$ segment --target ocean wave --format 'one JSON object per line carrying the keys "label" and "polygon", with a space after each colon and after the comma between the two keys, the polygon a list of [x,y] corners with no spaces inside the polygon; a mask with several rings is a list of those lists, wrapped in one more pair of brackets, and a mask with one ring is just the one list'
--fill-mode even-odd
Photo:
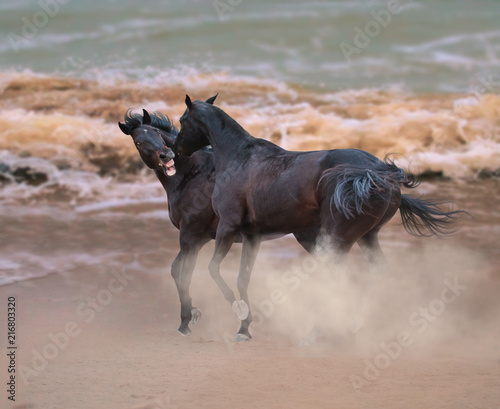
{"label": "ocean wave", "polygon": [[425,64],[426,68],[421,70],[424,71],[431,72],[434,66],[438,66],[455,71],[463,69],[470,71],[475,70],[473,69],[486,71],[491,73],[492,69],[500,65],[500,59],[492,55],[486,55],[483,59],[475,57],[470,57],[462,54],[442,51],[433,51],[426,55],[417,57],[413,55],[411,58],[423,66]]}
{"label": "ocean wave", "polygon": [[443,174],[447,176],[453,175],[455,177],[466,177],[472,175],[491,176],[494,172],[500,177],[500,143],[497,141],[480,139],[470,141],[466,149],[461,150],[438,152],[423,152],[416,155],[413,164],[414,168],[424,169],[428,172],[436,174]]}
{"label": "ocean wave", "polygon": [[[58,46],[66,45],[78,41],[90,41],[99,39],[102,37],[101,33],[95,32],[74,32],[72,33],[48,34],[42,33],[32,38],[21,41],[16,41],[16,45],[17,51],[48,49]],[[0,45],[0,53],[12,52],[13,48],[10,41]]]}
{"label": "ocean wave", "polygon": [[[101,254],[83,252],[79,248],[77,252],[67,251],[62,254],[38,254],[32,251],[19,251],[8,254],[2,254],[0,261],[0,287],[18,282],[36,279],[47,276],[51,274],[60,274],[64,279],[64,276],[76,270],[88,267],[106,266],[109,270],[115,268],[116,260],[120,259],[129,258],[127,252],[117,251]],[[128,270],[140,267],[141,271],[144,271],[144,267],[135,260],[124,267]]]}
{"label": "ocean wave", "polygon": [[21,10],[24,8],[28,7],[33,3],[29,0],[4,0],[0,5],[0,10],[10,10],[8,11],[15,10]]}
{"label": "ocean wave", "polygon": [[43,277],[51,274],[71,271],[86,266],[97,265],[103,262],[103,259],[87,254],[70,254],[62,256],[38,255],[31,252],[20,251],[9,255],[3,254],[0,260],[0,286],[11,284],[20,281],[24,281]]}
{"label": "ocean wave", "polygon": [[130,138],[122,134],[116,125],[128,108],[160,110],[175,121],[185,109],[184,98],[186,91],[198,100],[220,92],[218,103],[253,135],[270,140],[288,149],[303,150],[354,148],[366,150],[382,158],[388,153],[397,153],[401,162],[411,163],[411,170],[418,174],[437,174],[454,178],[472,178],[496,173],[500,166],[500,96],[491,94],[478,95],[448,94],[414,95],[401,88],[345,90],[337,93],[322,93],[303,89],[287,83],[253,77],[233,76],[227,73],[203,73],[193,70],[154,72],[147,80],[137,81],[124,78],[108,81],[105,77],[94,81],[37,75],[30,73],[1,73],[0,78],[0,171],[3,176],[0,201],[29,203],[38,200],[58,200],[77,206],[117,199],[138,200],[148,197],[164,198],[164,192],[152,173],[143,164]]}
{"label": "ocean wave", "polygon": [[500,31],[489,31],[487,32],[473,33],[449,35],[441,38],[416,45],[395,46],[394,49],[410,54],[418,53],[436,49],[442,49],[443,46],[458,45],[462,45],[466,42],[472,42],[483,47],[486,40],[496,39],[500,37]]}
{"label": "ocean wave", "polygon": [[[165,201],[165,194],[161,186],[151,173],[143,172],[131,176],[129,181],[123,180],[123,178],[101,175],[97,172],[87,171],[76,169],[61,169],[50,160],[34,157],[23,158],[5,151],[0,151],[0,201],[2,205],[14,206],[18,204],[25,205],[38,205],[56,202],[63,206],[81,211],[90,211],[93,205],[100,209],[99,203],[106,200],[110,202],[103,207],[113,207],[110,203],[115,203],[114,207],[134,204],[160,203]],[[91,204],[89,208],[84,207]]]}

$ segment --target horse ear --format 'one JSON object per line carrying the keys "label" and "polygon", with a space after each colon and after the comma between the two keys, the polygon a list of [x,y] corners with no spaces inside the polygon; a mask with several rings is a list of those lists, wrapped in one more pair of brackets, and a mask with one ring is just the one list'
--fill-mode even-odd
{"label": "horse ear", "polygon": [[143,110],[143,125],[151,125],[151,118],[148,112],[144,109]]}
{"label": "horse ear", "polygon": [[206,100],[205,102],[210,104],[213,105],[218,95],[218,92],[216,95]]}
{"label": "horse ear", "polygon": [[189,110],[191,110],[192,106],[192,102],[189,96],[189,95],[186,94],[186,97],[185,102],[188,109]]}
{"label": "horse ear", "polygon": [[129,126],[120,122],[118,122],[119,127],[122,132],[127,135],[130,135],[130,130]]}

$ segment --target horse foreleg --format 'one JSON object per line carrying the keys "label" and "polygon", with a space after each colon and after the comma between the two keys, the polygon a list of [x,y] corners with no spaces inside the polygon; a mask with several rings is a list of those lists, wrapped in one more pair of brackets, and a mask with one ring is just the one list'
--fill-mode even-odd
{"label": "horse foreleg", "polygon": [[232,305],[236,300],[234,293],[220,275],[220,266],[222,261],[229,251],[238,233],[236,229],[226,227],[220,223],[217,229],[215,249],[213,256],[209,264],[209,271],[211,276],[223,294],[224,298]]}
{"label": "horse foreleg", "polygon": [[189,335],[190,331],[188,326],[190,318],[190,316],[186,323],[184,317],[185,309],[184,305],[188,305],[192,300],[185,300],[182,293],[181,286],[180,277],[183,260],[184,256],[181,250],[172,263],[171,268],[171,274],[173,278],[176,285],[179,297],[181,304],[181,325],[178,330],[181,334],[185,335]]}
{"label": "horse foreleg", "polygon": [[181,324],[178,330],[181,334],[186,336],[190,334],[189,322],[197,323],[201,316],[201,311],[197,308],[193,308],[191,298],[189,293],[189,289],[198,253],[201,248],[208,240],[194,238],[188,234],[181,233],[180,242],[181,246],[181,250],[172,264],[171,272],[177,287],[181,304]]}
{"label": "horse foreleg", "polygon": [[252,319],[248,294],[248,289],[251,273],[254,267],[255,261],[261,242],[261,238],[257,236],[245,236],[243,238],[243,247],[239,273],[237,283],[238,290],[241,298],[240,302],[236,301],[233,305],[233,310],[241,321],[241,325],[235,339],[236,342],[245,341],[252,338],[248,329]]}

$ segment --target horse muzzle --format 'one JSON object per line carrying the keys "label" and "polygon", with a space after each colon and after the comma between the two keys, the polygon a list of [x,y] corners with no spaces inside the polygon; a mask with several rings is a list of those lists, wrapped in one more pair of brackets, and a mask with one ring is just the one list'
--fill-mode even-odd
{"label": "horse muzzle", "polygon": [[160,153],[159,156],[159,166],[161,167],[164,174],[169,177],[174,176],[176,173],[175,164],[175,160],[174,162],[175,154],[170,149],[169,151]]}

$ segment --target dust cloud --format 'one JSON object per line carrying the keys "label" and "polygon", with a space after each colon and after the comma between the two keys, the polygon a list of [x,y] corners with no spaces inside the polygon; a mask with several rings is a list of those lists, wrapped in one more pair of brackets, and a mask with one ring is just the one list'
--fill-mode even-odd
{"label": "dust cloud", "polygon": [[[478,252],[455,243],[436,239],[417,239],[418,246],[399,242],[385,243],[388,264],[372,270],[358,248],[352,251],[346,266],[341,267],[300,252],[273,254],[279,247],[278,241],[264,244],[255,267],[249,291],[253,320],[250,329],[254,339],[264,339],[283,346],[297,347],[297,353],[309,355],[354,354],[382,369],[401,357],[412,359],[427,358],[431,359],[478,360],[484,363],[498,363],[500,358],[500,304],[498,300],[499,278],[490,268],[487,260]],[[202,327],[210,328],[214,337],[229,343],[240,325],[207,273],[201,273],[194,278],[193,297],[208,315]],[[223,269],[223,274],[232,288],[236,288],[236,278],[238,251],[233,251]],[[208,251],[198,265],[198,269],[209,260]]]}

